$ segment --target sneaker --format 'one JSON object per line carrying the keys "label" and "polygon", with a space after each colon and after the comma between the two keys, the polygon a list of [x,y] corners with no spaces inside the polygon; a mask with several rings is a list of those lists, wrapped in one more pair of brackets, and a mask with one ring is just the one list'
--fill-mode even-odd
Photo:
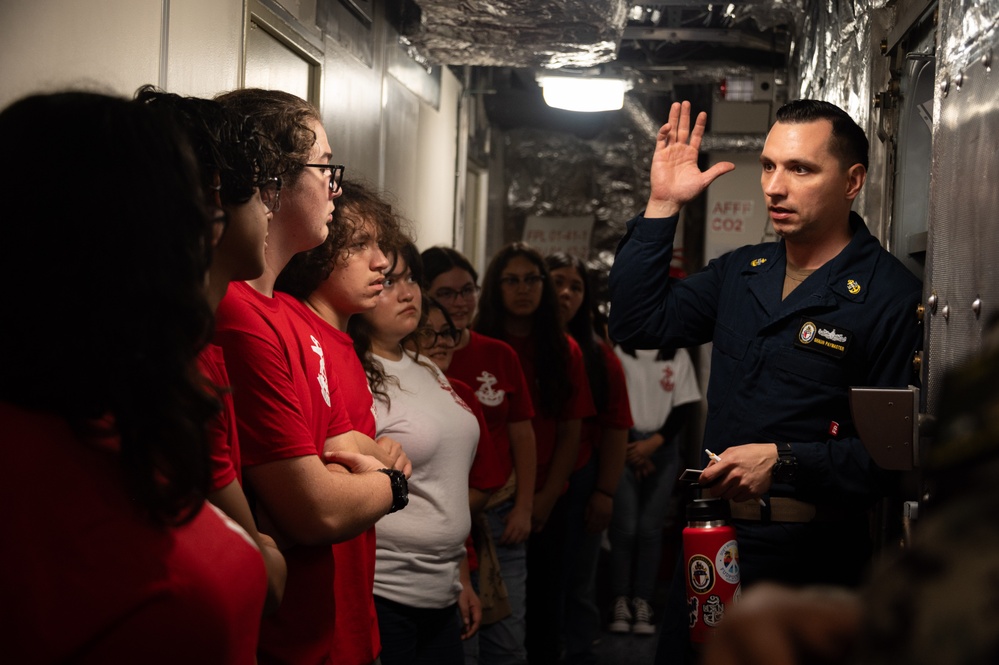
{"label": "sneaker", "polygon": [[618,596],[615,601],[611,613],[611,620],[607,628],[612,632],[617,633],[629,633],[631,630],[632,615],[627,597],[623,596]]}
{"label": "sneaker", "polygon": [[651,607],[648,602],[641,598],[635,598],[633,601],[634,615],[634,622],[632,626],[632,632],[641,635],[653,635],[655,632],[655,627],[652,622],[653,614]]}

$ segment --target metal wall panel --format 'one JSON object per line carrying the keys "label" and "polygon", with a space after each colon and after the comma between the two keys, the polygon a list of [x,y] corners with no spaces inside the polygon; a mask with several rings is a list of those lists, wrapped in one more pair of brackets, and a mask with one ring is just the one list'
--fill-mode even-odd
{"label": "metal wall panel", "polygon": [[994,34],[991,43],[983,42],[973,49],[967,65],[960,68],[945,63],[938,75],[939,120],[934,132],[927,279],[924,289],[927,305],[926,374],[923,387],[928,391],[927,411],[935,414],[941,375],[980,348],[984,325],[999,309],[999,164],[995,139],[999,134],[999,98],[996,94],[999,73],[992,70],[992,53],[997,46]]}

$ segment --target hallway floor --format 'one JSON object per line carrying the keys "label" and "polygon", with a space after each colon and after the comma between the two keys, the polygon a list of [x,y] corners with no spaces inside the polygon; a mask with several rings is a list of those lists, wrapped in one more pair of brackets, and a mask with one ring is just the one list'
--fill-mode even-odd
{"label": "hallway floor", "polygon": [[605,631],[601,634],[600,642],[595,646],[595,653],[597,657],[597,665],[651,665],[654,659],[658,640],[658,634],[651,635],[618,634]]}

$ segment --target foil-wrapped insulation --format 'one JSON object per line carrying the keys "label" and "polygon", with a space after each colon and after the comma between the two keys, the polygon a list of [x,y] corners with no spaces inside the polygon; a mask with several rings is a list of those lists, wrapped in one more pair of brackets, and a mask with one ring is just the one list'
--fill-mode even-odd
{"label": "foil-wrapped insulation", "polygon": [[694,61],[683,61],[684,70],[673,71],[672,76],[674,84],[699,84],[703,83],[715,85],[724,79],[739,78],[748,78],[760,73],[772,73],[773,69],[763,69],[758,66],[749,65],[731,60],[712,60]]}
{"label": "foil-wrapped insulation", "polygon": [[615,248],[624,233],[627,220],[644,210],[649,191],[648,176],[656,131],[647,122],[640,128],[629,120],[612,124],[595,138],[587,140],[569,134],[524,128],[507,131],[503,139],[506,200],[504,223],[504,242],[521,239],[527,216],[592,216],[594,220],[589,257],[581,257],[594,274],[597,301],[606,300],[606,275],[613,260]]}
{"label": "foil-wrapped insulation", "polygon": [[654,145],[659,128],[664,124],[665,119],[658,121],[652,117],[644,106],[639,103],[630,95],[626,95],[622,111],[628,120],[639,134],[645,137],[650,145]]}
{"label": "foil-wrapped insulation", "polygon": [[[981,57],[983,43],[995,42],[995,36],[999,28],[999,0],[950,0],[940,5],[941,62],[945,64],[943,70],[956,74],[967,68],[971,61]],[[995,68],[995,61],[990,65]]]}
{"label": "foil-wrapped insulation", "polygon": [[701,145],[701,150],[708,153],[715,152],[748,152],[756,154],[761,153],[767,136],[760,134],[729,134],[709,133],[704,135]]}
{"label": "foil-wrapped insulation", "polygon": [[558,68],[565,67],[586,68],[614,60],[627,20],[627,12],[631,4],[628,0],[463,0],[415,0],[421,11],[420,25],[417,32],[404,36],[433,63],[490,66]]}
{"label": "foil-wrapped insulation", "polygon": [[751,19],[761,32],[784,25],[801,25],[804,19],[806,8],[803,0],[767,0],[763,2],[738,5],[733,8],[733,23],[739,23],[747,19]]}
{"label": "foil-wrapped insulation", "polygon": [[[701,149],[705,152],[750,152],[757,153],[762,151],[766,136],[754,134],[715,134],[709,132],[702,137]],[[649,150],[653,147],[660,127],[665,123],[666,117],[659,120],[653,119],[644,107],[629,96],[626,96],[622,111],[635,132],[640,136],[644,136]]]}
{"label": "foil-wrapped insulation", "polygon": [[739,6],[735,11],[736,20],[751,18],[762,31],[783,24],[789,25],[792,36],[789,57],[791,98],[814,98],[826,100],[842,107],[862,126],[866,126],[870,105],[871,21],[875,9],[884,11],[890,0],[768,0],[763,3]]}

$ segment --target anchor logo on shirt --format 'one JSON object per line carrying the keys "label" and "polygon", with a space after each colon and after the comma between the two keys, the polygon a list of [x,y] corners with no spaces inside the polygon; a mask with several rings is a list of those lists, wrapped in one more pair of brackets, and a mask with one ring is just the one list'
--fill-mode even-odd
{"label": "anchor logo on shirt", "polygon": [[475,394],[479,402],[487,406],[496,407],[502,403],[505,396],[505,391],[501,389],[496,390],[492,387],[498,382],[497,377],[484,370],[476,380],[482,384]]}

